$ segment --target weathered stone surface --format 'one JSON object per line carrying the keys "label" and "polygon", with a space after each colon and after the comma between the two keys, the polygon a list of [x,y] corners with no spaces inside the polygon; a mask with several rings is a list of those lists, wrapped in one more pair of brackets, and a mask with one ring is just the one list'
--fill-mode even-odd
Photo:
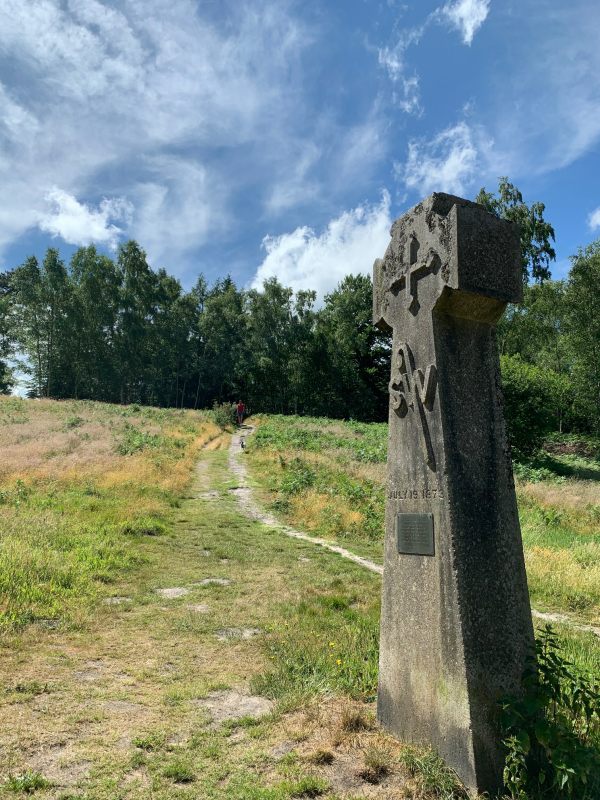
{"label": "weathered stone surface", "polygon": [[156,589],[156,593],[162,597],[168,599],[176,599],[184,596],[189,594],[189,589],[182,587],[171,587],[167,588]]}
{"label": "weathered stone surface", "polygon": [[[473,203],[445,194],[433,194],[394,223],[385,257],[374,264],[374,323],[393,330],[392,373],[390,383],[390,426],[378,713],[382,725],[402,739],[433,744],[471,790],[493,791],[501,785],[502,755],[494,718],[499,695],[517,690],[525,659],[534,641],[509,448],[506,441],[494,327],[507,302],[519,301],[522,292],[517,229]],[[399,552],[397,533],[398,514],[432,514],[433,544],[425,518],[402,519],[402,544]]]}

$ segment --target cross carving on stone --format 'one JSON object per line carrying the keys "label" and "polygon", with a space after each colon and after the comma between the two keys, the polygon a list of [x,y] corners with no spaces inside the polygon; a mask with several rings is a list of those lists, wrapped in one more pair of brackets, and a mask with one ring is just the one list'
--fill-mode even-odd
{"label": "cross carving on stone", "polygon": [[397,296],[400,291],[406,290],[404,301],[407,309],[415,314],[419,311],[418,290],[418,281],[430,274],[436,274],[441,266],[441,259],[434,249],[430,248],[423,260],[417,261],[417,253],[419,246],[417,238],[413,235],[409,246],[410,260],[405,271],[399,278],[391,282],[390,291]]}

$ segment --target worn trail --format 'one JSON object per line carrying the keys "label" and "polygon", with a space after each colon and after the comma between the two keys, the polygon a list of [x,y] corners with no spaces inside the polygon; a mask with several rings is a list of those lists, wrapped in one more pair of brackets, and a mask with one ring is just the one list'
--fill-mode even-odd
{"label": "worn trail", "polygon": [[241,508],[244,514],[269,526],[277,529],[288,536],[315,544],[339,555],[379,575],[383,575],[383,566],[319,537],[314,537],[293,528],[282,523],[273,516],[261,509],[254,499],[252,490],[248,483],[248,478],[246,468],[239,456],[242,451],[241,442],[256,429],[252,426],[244,425],[240,432],[233,435],[231,442],[229,454],[229,462],[230,468],[239,481],[239,486],[231,491],[236,495]]}
{"label": "worn trail", "polygon": [[[254,432],[255,427],[251,425],[244,425],[240,430],[232,436],[229,452],[229,466],[232,473],[236,476],[239,486],[231,491],[236,495],[239,504],[244,514],[284,533],[285,535],[317,545],[337,554],[379,575],[383,575],[383,565],[358,555],[343,547],[334,544],[322,538],[309,535],[283,523],[260,507],[254,497],[253,491],[248,482],[248,474],[244,463],[240,456],[243,451],[241,442]],[[600,627],[584,624],[573,620],[565,614],[544,612],[531,608],[532,617],[548,622],[566,625],[576,630],[591,633],[600,638]]]}

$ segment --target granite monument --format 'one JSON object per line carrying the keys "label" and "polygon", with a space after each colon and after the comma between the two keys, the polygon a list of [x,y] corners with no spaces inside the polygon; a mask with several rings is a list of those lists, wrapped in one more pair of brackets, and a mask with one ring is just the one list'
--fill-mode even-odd
{"label": "granite monument", "polygon": [[503,755],[496,720],[498,698],[505,693],[518,691],[523,667],[533,645],[533,632],[510,454],[504,424],[495,326],[508,302],[518,302],[523,294],[518,229],[475,203],[436,192],[393,223],[386,255],[374,263],[374,323],[393,332],[390,393],[388,479],[382,609],[378,715],[382,726],[403,740],[432,744],[472,791],[494,791],[502,786]]}

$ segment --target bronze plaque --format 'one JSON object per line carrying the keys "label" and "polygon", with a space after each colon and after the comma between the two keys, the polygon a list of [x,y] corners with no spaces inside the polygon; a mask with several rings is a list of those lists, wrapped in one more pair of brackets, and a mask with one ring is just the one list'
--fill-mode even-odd
{"label": "bronze plaque", "polygon": [[405,554],[434,556],[435,555],[433,513],[398,513],[396,517],[397,548],[399,553]]}

